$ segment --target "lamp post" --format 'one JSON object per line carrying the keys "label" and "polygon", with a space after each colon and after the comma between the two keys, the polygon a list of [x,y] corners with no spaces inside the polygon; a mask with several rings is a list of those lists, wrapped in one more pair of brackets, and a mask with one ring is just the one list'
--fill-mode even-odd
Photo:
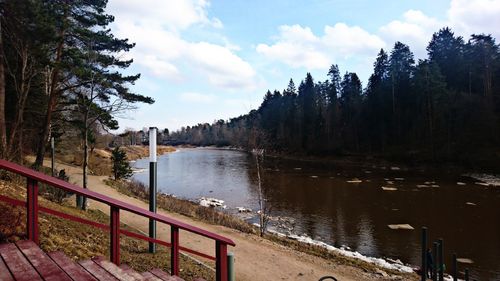
{"label": "lamp post", "polygon": [[[150,169],[149,186],[149,211],[156,213],[157,209],[156,203],[157,183],[157,153],[156,155],[157,147],[156,141],[157,131],[157,127],[149,127],[149,142],[150,160],[149,171]],[[153,219],[149,219],[149,237],[155,239],[156,239],[156,223]],[[156,244],[152,242],[149,242],[149,253],[156,253]]]}

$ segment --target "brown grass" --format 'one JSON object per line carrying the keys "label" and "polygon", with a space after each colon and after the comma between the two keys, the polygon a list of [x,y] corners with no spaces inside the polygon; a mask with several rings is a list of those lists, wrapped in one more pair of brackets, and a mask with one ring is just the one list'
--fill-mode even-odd
{"label": "brown grass", "polygon": [[[111,148],[106,148],[102,149],[96,148],[93,152],[89,154],[89,174],[96,175],[111,175],[112,171],[111,156]],[[83,162],[83,150],[72,150],[56,154],[56,158],[62,162],[78,166],[81,166]],[[127,153],[127,157],[129,161],[147,157],[149,156],[149,147],[136,145],[134,146],[126,146],[120,147]],[[176,150],[173,146],[163,146],[161,145],[156,148],[159,156]]]}

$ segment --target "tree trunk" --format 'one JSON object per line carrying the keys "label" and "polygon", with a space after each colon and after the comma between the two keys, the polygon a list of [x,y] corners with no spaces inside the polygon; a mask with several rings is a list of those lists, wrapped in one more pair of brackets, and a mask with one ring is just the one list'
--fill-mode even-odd
{"label": "tree trunk", "polygon": [[51,74],[50,84],[47,88],[49,97],[49,101],[46,112],[44,124],[40,135],[39,140],[34,167],[38,168],[42,166],[46,148],[46,145],[48,141],[53,112],[56,108],[57,102],[61,93],[56,90],[59,77],[60,67],[60,63],[62,59],[62,54],[64,45],[65,31],[66,31],[64,26],[60,33],[60,41],[57,47],[55,62],[54,60],[55,67]]}
{"label": "tree trunk", "polygon": [[[7,157],[16,158],[21,162],[23,158],[23,131],[22,131],[24,119],[24,112],[27,99],[31,85],[31,80],[33,76],[33,70],[29,64],[29,52],[27,47],[23,47],[19,55],[21,60],[20,84],[16,86],[16,92],[18,97],[15,117],[11,125],[10,134],[7,144]],[[17,74],[11,73],[12,77]]]}
{"label": "tree trunk", "polygon": [[5,83],[4,62],[3,52],[4,53],[3,47],[1,19],[0,22],[0,158],[6,158],[6,148],[7,144],[6,137],[6,130],[5,109]]}
{"label": "tree trunk", "polygon": [[[85,111],[84,120],[84,148],[83,169],[83,188],[87,190],[87,183],[88,177],[87,179],[88,158],[88,126],[88,110]],[[84,196],[83,195],[82,202],[82,210],[86,210],[87,200],[88,199]]]}

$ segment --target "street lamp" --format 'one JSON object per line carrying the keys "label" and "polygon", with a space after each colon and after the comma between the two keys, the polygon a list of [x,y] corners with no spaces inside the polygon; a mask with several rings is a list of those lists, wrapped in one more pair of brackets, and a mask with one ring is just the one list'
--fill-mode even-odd
{"label": "street lamp", "polygon": [[[150,169],[149,188],[149,211],[156,213],[157,211],[156,199],[157,187],[157,146],[156,142],[157,132],[157,127],[149,127],[149,142],[150,160],[149,171]],[[155,239],[156,239],[156,220],[149,218],[149,237]],[[156,253],[156,244],[152,242],[149,242],[149,253]]]}

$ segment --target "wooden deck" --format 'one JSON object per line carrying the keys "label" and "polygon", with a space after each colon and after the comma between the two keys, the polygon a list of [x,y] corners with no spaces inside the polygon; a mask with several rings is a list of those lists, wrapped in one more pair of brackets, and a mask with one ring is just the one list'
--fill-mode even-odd
{"label": "wooden deck", "polygon": [[65,281],[78,280],[89,281],[104,280],[108,281],[125,280],[130,281],[134,280],[169,281],[181,281],[184,280],[176,276],[171,276],[167,273],[159,269],[154,269],[147,272],[139,273],[126,265],[118,266],[102,257],[76,262],[72,260],[63,253],[59,251],[46,254],[32,241],[27,240],[14,243],[0,244],[0,281],[18,280],[19,281],[58,280]]}

